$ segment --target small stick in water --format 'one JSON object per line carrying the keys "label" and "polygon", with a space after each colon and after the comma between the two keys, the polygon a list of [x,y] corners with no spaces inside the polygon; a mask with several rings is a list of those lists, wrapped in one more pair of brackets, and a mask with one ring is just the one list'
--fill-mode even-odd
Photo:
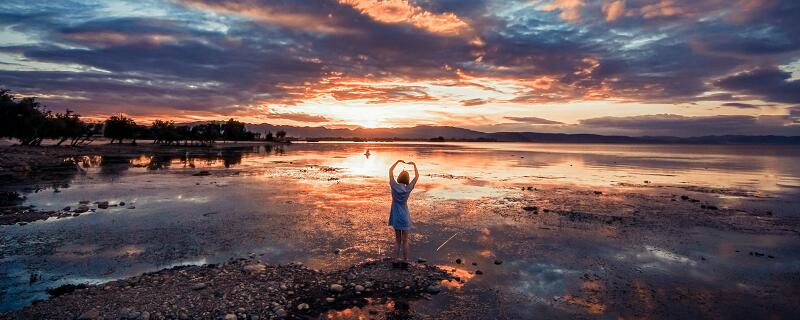
{"label": "small stick in water", "polygon": [[435,251],[439,251],[439,249],[440,249],[448,242],[456,236],[459,232],[456,232],[436,249]]}

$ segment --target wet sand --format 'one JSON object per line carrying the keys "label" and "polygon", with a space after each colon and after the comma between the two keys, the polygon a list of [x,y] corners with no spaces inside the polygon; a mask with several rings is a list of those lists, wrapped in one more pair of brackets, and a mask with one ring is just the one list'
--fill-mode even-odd
{"label": "wet sand", "polygon": [[[364,260],[384,258],[393,245],[391,230],[385,225],[389,202],[385,176],[389,162],[398,158],[416,160],[424,174],[410,202],[416,229],[412,236],[414,257],[421,257],[464,280],[427,299],[411,300],[406,315],[421,318],[732,318],[789,318],[798,312],[800,261],[797,150],[760,148],[758,154],[739,147],[651,146],[549,146],[473,144],[310,144],[283,147],[177,151],[172,155],[96,156],[80,171],[53,184],[13,183],[3,186],[27,197],[21,204],[41,211],[58,210],[89,200],[91,210],[79,215],[0,227],[3,244],[0,250],[0,286],[3,310],[13,312],[49,295],[44,290],[69,283],[100,284],[178,265],[218,263],[255,253],[262,264],[277,265],[297,261],[325,272],[345,269]],[[392,316],[393,302],[371,301],[371,307],[321,314],[335,318],[384,318]],[[126,203],[103,209],[93,202]],[[373,156],[363,156],[367,147]]]}

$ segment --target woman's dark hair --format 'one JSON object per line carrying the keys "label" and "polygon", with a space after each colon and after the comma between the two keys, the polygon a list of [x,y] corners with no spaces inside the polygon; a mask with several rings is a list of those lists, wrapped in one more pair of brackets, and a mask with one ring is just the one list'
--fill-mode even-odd
{"label": "woman's dark hair", "polygon": [[408,185],[410,181],[410,177],[408,172],[404,170],[402,171],[401,171],[397,178],[397,182],[399,183]]}

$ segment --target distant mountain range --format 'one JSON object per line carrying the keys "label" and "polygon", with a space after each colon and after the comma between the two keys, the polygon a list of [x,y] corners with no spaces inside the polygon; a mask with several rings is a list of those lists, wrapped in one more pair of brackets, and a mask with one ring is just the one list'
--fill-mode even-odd
{"label": "distant mountain range", "polygon": [[441,138],[448,140],[471,140],[509,142],[570,143],[681,143],[704,144],[800,144],[800,136],[753,136],[731,135],[692,137],[687,138],[663,136],[655,137],[649,136],[641,137],[597,135],[593,134],[571,134],[524,132],[499,132],[489,133],[449,126],[420,126],[400,128],[375,128],[333,129],[322,127],[307,127],[265,124],[247,124],[248,130],[263,133],[283,130],[287,132],[287,136],[302,139],[333,140],[427,140]]}

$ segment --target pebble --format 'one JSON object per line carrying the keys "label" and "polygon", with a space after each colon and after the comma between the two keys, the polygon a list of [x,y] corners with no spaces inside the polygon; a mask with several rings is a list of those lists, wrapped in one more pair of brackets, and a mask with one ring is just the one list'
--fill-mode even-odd
{"label": "pebble", "polygon": [[198,284],[193,284],[192,287],[193,290],[201,290],[207,287],[207,284],[205,283],[196,283]]}
{"label": "pebble", "polygon": [[227,314],[226,314],[224,318],[226,320],[236,320],[237,318],[238,317],[234,314],[231,313]]}
{"label": "pebble", "polygon": [[457,264],[461,264],[462,262],[463,261],[459,258],[458,257],[455,261]]}
{"label": "pebble", "polygon": [[305,303],[302,303],[297,306],[298,311],[299,310],[305,310],[310,308],[309,304]]}
{"label": "pebble", "polygon": [[355,288],[355,289],[357,292],[361,292],[365,290],[365,288],[364,287],[360,285],[356,285]]}
{"label": "pebble", "polygon": [[344,287],[342,285],[338,284],[331,284],[330,286],[330,290],[337,293],[340,293],[344,291]]}
{"label": "pebble", "polygon": [[92,309],[81,314],[78,318],[80,320],[87,320],[100,319],[100,312],[96,309],[92,308],[94,309]]}
{"label": "pebble", "polygon": [[480,270],[476,270],[475,273],[477,275],[481,275],[484,273]]}
{"label": "pebble", "polygon": [[498,259],[497,258],[494,262],[495,265],[499,265],[503,263],[503,261]]}
{"label": "pebble", "polygon": [[275,312],[277,316],[283,318],[287,316],[289,314],[283,309],[279,309],[275,311]]}
{"label": "pebble", "polygon": [[441,291],[441,287],[437,285],[431,285],[426,288],[426,291],[431,294],[437,294]]}
{"label": "pebble", "polygon": [[331,303],[335,302],[335,298],[331,297],[327,297],[326,300],[326,302]]}

